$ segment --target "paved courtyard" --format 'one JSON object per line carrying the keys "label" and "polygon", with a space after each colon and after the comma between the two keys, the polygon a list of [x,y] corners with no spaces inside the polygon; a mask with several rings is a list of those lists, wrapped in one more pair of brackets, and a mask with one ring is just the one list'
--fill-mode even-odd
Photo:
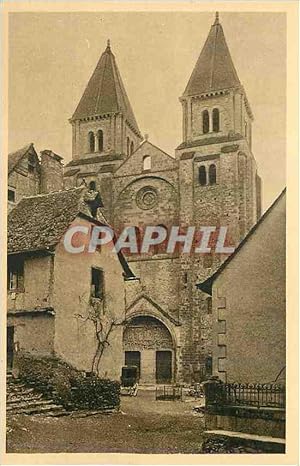
{"label": "paved courtyard", "polygon": [[7,427],[7,452],[26,453],[90,452],[159,453],[201,453],[202,433],[204,429],[204,421],[200,414],[193,413],[192,406],[199,405],[200,401],[155,401],[155,391],[138,391],[137,397],[122,397],[120,413],[106,414],[100,414],[81,418],[73,416],[55,418],[35,416],[17,415],[8,418]]}

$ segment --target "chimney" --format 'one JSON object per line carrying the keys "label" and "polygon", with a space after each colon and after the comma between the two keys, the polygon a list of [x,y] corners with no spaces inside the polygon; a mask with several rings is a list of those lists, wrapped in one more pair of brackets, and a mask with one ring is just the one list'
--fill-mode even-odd
{"label": "chimney", "polygon": [[40,189],[41,193],[48,193],[56,191],[59,191],[63,189],[63,165],[62,160],[64,159],[50,150],[41,151],[41,172]]}

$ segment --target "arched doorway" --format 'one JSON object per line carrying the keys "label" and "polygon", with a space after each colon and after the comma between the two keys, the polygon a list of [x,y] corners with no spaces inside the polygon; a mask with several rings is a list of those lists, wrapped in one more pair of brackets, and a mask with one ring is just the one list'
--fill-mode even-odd
{"label": "arched doorway", "polygon": [[126,365],[137,365],[139,371],[140,383],[158,383],[165,384],[173,382],[174,378],[174,361],[175,359],[173,339],[168,329],[162,322],[155,318],[150,316],[138,316],[131,319],[124,330],[123,339],[124,361]]}

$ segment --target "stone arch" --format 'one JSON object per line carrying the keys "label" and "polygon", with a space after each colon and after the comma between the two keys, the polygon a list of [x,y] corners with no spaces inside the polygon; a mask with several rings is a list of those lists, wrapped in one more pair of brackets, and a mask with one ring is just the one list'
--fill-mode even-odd
{"label": "stone arch", "polygon": [[125,191],[132,185],[142,180],[152,180],[150,179],[158,180],[162,181],[166,183],[173,189],[177,196],[177,190],[173,184],[169,181],[166,179],[162,177],[153,175],[148,175],[150,176],[143,176],[137,177],[135,178],[131,181],[119,192],[118,197],[119,198],[121,197],[124,192]]}
{"label": "stone arch", "polygon": [[132,314],[123,331],[123,346],[125,363],[137,365],[142,383],[170,383],[174,381],[175,375],[175,355],[176,345],[174,340],[174,336],[162,320],[149,314],[140,314]]}

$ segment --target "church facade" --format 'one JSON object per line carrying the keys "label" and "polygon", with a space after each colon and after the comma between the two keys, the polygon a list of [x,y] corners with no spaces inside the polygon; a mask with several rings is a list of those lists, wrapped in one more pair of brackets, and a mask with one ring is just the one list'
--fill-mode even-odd
{"label": "church facade", "polygon": [[[180,101],[182,106],[182,142],[175,150],[175,156],[170,155],[142,137],[109,43],[101,56],[70,122],[72,126],[72,160],[64,167],[64,188],[79,186],[84,182],[101,193],[106,218],[117,232],[128,226],[134,226],[138,232],[146,225],[161,226],[169,232],[172,225],[183,227],[192,226],[198,229],[202,226],[228,227],[228,235],[232,244],[237,246],[261,215],[261,184],[252,150],[252,128],[253,116],[246,94],[235,69],[221,26],[217,15]],[[178,250],[171,254],[154,247],[149,254],[131,254],[126,258],[134,273],[139,279],[126,284],[126,324],[123,335],[124,363],[139,365],[141,383],[153,383],[201,380],[211,372],[211,297],[196,289],[196,283],[204,280],[218,268],[227,256],[214,253],[198,254],[194,252],[185,254]]]}

